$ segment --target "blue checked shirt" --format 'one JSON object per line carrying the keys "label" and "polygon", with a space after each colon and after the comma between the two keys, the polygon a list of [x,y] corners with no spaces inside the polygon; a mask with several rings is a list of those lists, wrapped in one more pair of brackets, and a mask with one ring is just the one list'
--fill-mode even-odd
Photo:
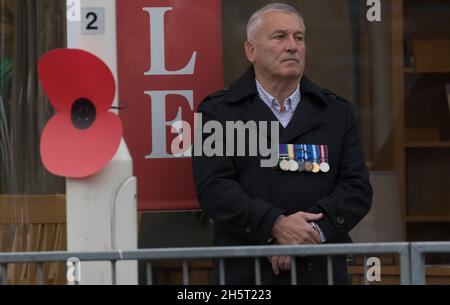
{"label": "blue checked shirt", "polygon": [[[279,102],[262,87],[260,83],[256,79],[256,84],[258,93],[260,98],[269,108],[277,118],[282,126],[285,128],[288,125],[292,118],[295,110],[301,101],[300,86],[298,86],[294,92],[284,101],[285,111],[281,113],[281,106]],[[320,228],[315,222],[311,222],[311,224],[314,228],[320,235],[321,243],[325,242],[326,240],[322,230]],[[271,238],[268,242],[272,242],[274,240]]]}
{"label": "blue checked shirt", "polygon": [[280,111],[281,106],[279,102],[262,87],[258,81],[256,82],[258,93],[261,99],[271,110],[284,128],[288,125],[292,118],[295,110],[299,103],[301,99],[300,89],[299,85],[296,89],[284,102],[285,107],[285,111],[283,112]]}

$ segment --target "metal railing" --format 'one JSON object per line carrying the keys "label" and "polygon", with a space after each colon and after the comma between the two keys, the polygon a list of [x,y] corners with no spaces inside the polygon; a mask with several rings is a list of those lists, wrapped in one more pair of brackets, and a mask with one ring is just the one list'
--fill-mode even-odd
{"label": "metal railing", "polygon": [[450,242],[415,242],[410,244],[411,266],[412,275],[411,282],[418,285],[426,285],[425,260],[425,255],[433,253],[450,253]]}
{"label": "metal railing", "polygon": [[[220,284],[226,284],[225,269],[225,258],[254,258],[255,265],[255,284],[261,284],[261,267],[260,258],[270,256],[327,256],[327,274],[328,284],[333,284],[333,262],[331,257],[335,255],[398,254],[400,261],[400,281],[402,285],[413,284],[425,284],[424,254],[429,253],[450,253],[450,242],[412,243],[377,243],[343,244],[303,245],[287,246],[250,246],[228,247],[178,248],[150,249],[144,249],[132,251],[123,251],[117,250],[97,252],[38,252],[0,253],[0,284],[7,284],[8,278],[8,264],[15,263],[37,263],[39,284],[44,284],[43,262],[65,262],[72,257],[78,258],[81,262],[96,261],[111,261],[112,285],[117,283],[116,265],[118,261],[146,261],[147,285],[153,285],[152,270],[152,262],[159,260],[182,260],[183,284],[189,285],[189,275],[188,260],[205,259],[219,259],[219,274]],[[293,258],[291,269],[291,283],[294,285],[298,283],[295,260]]]}

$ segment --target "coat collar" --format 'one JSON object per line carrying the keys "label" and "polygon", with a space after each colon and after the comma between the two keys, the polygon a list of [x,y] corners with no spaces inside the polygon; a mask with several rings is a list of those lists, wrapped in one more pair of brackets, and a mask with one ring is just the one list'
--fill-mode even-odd
{"label": "coat collar", "polygon": [[[239,102],[248,97],[253,97],[258,94],[255,79],[255,74],[252,65],[242,76],[231,84],[229,88],[226,96],[225,101],[229,103],[234,103]],[[318,86],[313,83],[305,76],[303,76],[300,82],[300,88],[302,96],[311,96],[313,101],[319,101],[325,103],[326,99],[321,90]]]}
{"label": "coat collar", "polygon": [[[322,123],[318,109],[326,105],[326,99],[319,88],[306,77],[304,75],[300,83],[301,97],[301,102],[297,107],[290,122],[280,135],[280,143],[288,143],[308,131],[318,126]],[[272,112],[259,98],[256,86],[254,70],[251,66],[239,79],[232,83],[228,90],[225,101],[229,103],[237,103],[241,101],[247,101],[247,106],[244,115],[245,120],[268,121],[276,121],[278,120]]]}

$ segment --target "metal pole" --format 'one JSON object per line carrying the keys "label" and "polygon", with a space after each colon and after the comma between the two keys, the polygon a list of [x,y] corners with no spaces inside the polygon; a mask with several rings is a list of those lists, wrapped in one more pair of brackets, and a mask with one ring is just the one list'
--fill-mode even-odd
{"label": "metal pole", "polygon": [[297,285],[297,270],[295,257],[291,257],[292,262],[291,265],[291,285]]}
{"label": "metal pole", "polygon": [[151,262],[147,262],[146,265],[146,271],[147,281],[147,285],[153,285],[152,268]]}
{"label": "metal pole", "polygon": [[220,259],[219,262],[219,273],[220,281],[220,285],[225,285],[225,264],[224,259]]}
{"label": "metal pole", "polygon": [[39,262],[37,266],[37,270],[38,280],[39,285],[44,285],[45,283],[44,279],[43,264],[42,262]]}
{"label": "metal pole", "polygon": [[3,264],[0,264],[0,275],[2,285],[8,285],[8,264],[1,263]]}
{"label": "metal pole", "polygon": [[367,275],[368,268],[367,263],[367,256],[364,256],[363,263],[363,269],[364,285],[369,285],[369,283]]}
{"label": "metal pole", "polygon": [[183,269],[183,284],[185,285],[189,285],[189,272],[188,265],[186,260],[183,260],[183,267],[182,265]]}
{"label": "metal pole", "polygon": [[401,285],[411,285],[411,262],[412,264],[411,257],[411,249],[410,245],[408,245],[399,253],[400,261],[400,269]]}
{"label": "metal pole", "polygon": [[425,272],[425,260],[424,253],[423,253],[416,247],[412,243],[410,253],[411,251],[411,284],[414,285],[425,285],[426,283]]}
{"label": "metal pole", "polygon": [[255,281],[256,285],[261,285],[261,273],[260,264],[260,260],[257,256],[257,258],[255,258]]}
{"label": "metal pole", "polygon": [[327,256],[327,275],[328,285],[333,285],[333,264],[331,256]]}
{"label": "metal pole", "polygon": [[117,279],[116,275],[117,277],[116,270],[116,261],[114,260],[112,260],[111,263],[112,282],[112,285],[117,285]]}

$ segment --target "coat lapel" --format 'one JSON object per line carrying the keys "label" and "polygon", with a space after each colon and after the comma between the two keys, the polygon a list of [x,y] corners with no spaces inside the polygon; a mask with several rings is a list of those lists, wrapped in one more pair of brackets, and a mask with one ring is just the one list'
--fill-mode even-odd
{"label": "coat lapel", "polygon": [[[277,118],[265,103],[260,99],[258,95],[255,95],[252,102],[248,103],[247,107],[247,111],[245,111],[243,115],[244,121],[255,121],[258,127],[258,132],[262,132],[264,134],[271,140],[271,121],[279,122]],[[267,133],[260,129],[259,122],[267,122]],[[283,128],[280,123],[279,130]]]}
{"label": "coat lapel", "polygon": [[[305,76],[303,76],[300,85],[301,94],[302,94],[301,100],[294,113],[294,115],[285,129],[280,123],[280,143],[288,143],[294,139],[316,127],[322,123],[319,117],[318,108],[324,105],[325,98],[320,89]],[[251,66],[241,77],[231,85],[225,98],[225,102],[232,103],[244,102],[246,104],[242,116],[245,121],[252,120],[256,122],[265,121],[268,123],[268,133],[270,136],[270,121],[279,121],[266,104],[259,98],[256,87],[254,70]]]}
{"label": "coat lapel", "polygon": [[[225,99],[226,102],[232,103],[243,102],[245,106],[243,107],[242,118],[244,122],[250,121],[255,121],[257,124],[259,132],[259,121],[267,122],[267,135],[270,139],[271,130],[270,129],[271,123],[269,122],[274,121],[278,122],[278,120],[271,110],[264,103],[260,98],[257,92],[254,71],[251,66],[242,77],[236,81],[230,86],[229,91]],[[280,124],[280,129],[283,128]]]}
{"label": "coat lapel", "polygon": [[262,121],[267,121],[270,125],[270,121],[278,121],[278,120],[269,107],[260,99],[258,95],[255,95],[253,100],[252,102],[248,104],[248,111],[245,112],[244,115],[245,120],[253,120],[257,122]]}
{"label": "coat lapel", "polygon": [[307,96],[302,96],[302,100],[297,107],[292,118],[290,122],[287,126],[283,133],[280,134],[280,143],[290,143],[294,139],[300,136],[310,130],[319,126],[322,122],[319,118],[317,109],[315,107]]}

